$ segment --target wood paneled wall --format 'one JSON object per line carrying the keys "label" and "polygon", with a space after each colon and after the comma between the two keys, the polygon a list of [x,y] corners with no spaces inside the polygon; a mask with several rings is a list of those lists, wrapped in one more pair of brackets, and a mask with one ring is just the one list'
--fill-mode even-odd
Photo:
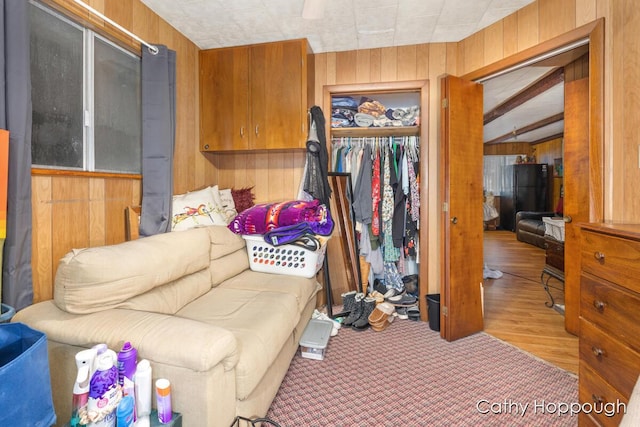
{"label": "wood paneled wall", "polygon": [[[426,182],[429,187],[429,208],[423,223],[429,227],[428,256],[430,293],[439,288],[438,178],[438,77],[446,73],[463,75],[536,45],[601,17],[605,17],[605,188],[605,219],[640,223],[640,169],[638,163],[639,137],[637,112],[640,108],[640,11],[635,0],[539,0],[458,43],[442,43],[316,54],[316,103],[322,107],[322,86],[326,84],[361,83],[415,79],[430,79],[428,159]],[[178,193],[211,184],[229,187],[253,186],[258,201],[276,200],[296,196],[304,162],[304,152],[228,154],[201,154],[198,150],[197,47],[158,17],[139,0],[89,0],[91,5],[150,42],[162,43],[177,51],[178,76],[177,95],[177,131],[174,192]],[[140,182],[136,180],[114,180],[106,178],[78,178],[53,176],[33,176],[34,232],[34,286],[37,301],[51,297],[53,276],[60,255],[73,247],[94,245],[118,240],[123,233],[123,207],[130,203],[140,203]],[[49,0],[73,8],[72,0]],[[98,19],[96,26],[104,26]]]}

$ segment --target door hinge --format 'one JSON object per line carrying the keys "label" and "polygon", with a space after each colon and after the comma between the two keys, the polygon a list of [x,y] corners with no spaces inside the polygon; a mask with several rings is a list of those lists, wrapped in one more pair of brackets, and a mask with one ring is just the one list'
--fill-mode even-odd
{"label": "door hinge", "polygon": [[447,202],[443,202],[442,209],[443,212],[448,212],[449,210],[449,206]]}
{"label": "door hinge", "polygon": [[448,108],[448,98],[444,98],[443,100],[442,98],[442,108],[444,109]]}
{"label": "door hinge", "polygon": [[444,316],[448,316],[448,308],[446,306],[442,306],[442,312]]}

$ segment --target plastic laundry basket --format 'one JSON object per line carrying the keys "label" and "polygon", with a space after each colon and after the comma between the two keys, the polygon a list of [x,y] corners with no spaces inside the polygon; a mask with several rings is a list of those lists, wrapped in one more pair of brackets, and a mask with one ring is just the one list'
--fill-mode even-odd
{"label": "plastic laundry basket", "polygon": [[309,278],[314,277],[323,264],[327,242],[326,239],[319,249],[314,251],[295,245],[290,244],[278,246],[274,246],[264,241],[263,235],[244,235],[242,236],[246,241],[246,246],[251,270],[261,272],[299,276]]}

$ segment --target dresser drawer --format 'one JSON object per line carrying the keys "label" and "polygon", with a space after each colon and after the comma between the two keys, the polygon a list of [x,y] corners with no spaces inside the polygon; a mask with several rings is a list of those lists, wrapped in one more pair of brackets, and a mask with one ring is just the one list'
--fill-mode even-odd
{"label": "dresser drawer", "polygon": [[628,400],[625,398],[592,370],[591,370],[587,364],[581,361],[579,367],[579,401],[585,408],[588,404],[592,405],[593,410],[589,415],[603,426],[608,426],[617,427],[622,419],[625,411]]}
{"label": "dresser drawer", "polygon": [[588,321],[581,319],[580,329],[581,333],[579,347],[580,360],[588,364],[593,370],[606,379],[609,384],[627,398],[630,396],[640,371],[640,355],[627,347]]}
{"label": "dresser drawer", "polygon": [[621,288],[587,274],[581,274],[581,295],[580,316],[612,335],[617,339],[634,350],[640,353],[640,323],[638,319],[640,312],[640,300],[636,295],[626,291]]}
{"label": "dresser drawer", "polygon": [[582,245],[581,254],[582,270],[620,285],[636,292],[640,292],[640,246],[640,242],[592,232],[584,229],[582,235]]}

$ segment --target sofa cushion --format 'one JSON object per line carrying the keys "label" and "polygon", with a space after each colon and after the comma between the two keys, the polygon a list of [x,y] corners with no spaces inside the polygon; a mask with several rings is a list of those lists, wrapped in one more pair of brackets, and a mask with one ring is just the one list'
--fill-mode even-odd
{"label": "sofa cushion", "polygon": [[[189,294],[189,301],[210,290],[210,274],[201,274],[194,277],[189,276],[209,267],[209,235],[205,229],[194,229],[185,231],[160,234],[114,245],[72,250],[61,259],[56,275],[54,287],[54,301],[59,308],[70,313],[85,314],[114,308],[126,303],[128,308],[139,308],[131,304],[131,299],[155,288],[180,280],[186,288],[180,291]],[[146,309],[149,307],[145,304],[139,309]],[[175,305],[173,309],[180,309]]]}
{"label": "sofa cushion", "polygon": [[224,288],[220,285],[186,306],[175,315],[193,319],[223,328],[233,333],[239,344],[239,358],[236,368],[236,397],[241,400],[246,398],[253,391],[276,358],[285,342],[291,335],[300,318],[297,301],[295,295],[274,292]]}
{"label": "sofa cushion", "polygon": [[221,287],[231,289],[241,289],[261,291],[279,292],[294,295],[297,301],[299,311],[301,312],[312,297],[320,290],[320,286],[317,282],[315,278],[306,278],[302,277],[262,273],[248,270],[231,278],[220,285]]}
{"label": "sofa cushion", "polygon": [[543,221],[535,219],[524,219],[518,222],[519,230],[525,231],[539,235],[545,235],[545,226]]}
{"label": "sofa cushion", "polygon": [[240,236],[233,233],[225,226],[213,226],[205,228],[209,232],[210,246],[210,262],[211,286],[214,287],[226,280],[248,269],[249,263],[245,245],[245,240]]}

